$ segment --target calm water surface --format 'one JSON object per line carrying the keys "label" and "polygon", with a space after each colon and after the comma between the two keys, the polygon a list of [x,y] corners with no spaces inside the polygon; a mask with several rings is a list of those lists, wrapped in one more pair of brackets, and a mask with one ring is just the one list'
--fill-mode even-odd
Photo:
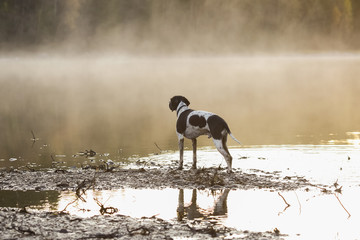
{"label": "calm water surface", "polygon": [[[0,167],[21,166],[30,163],[40,168],[53,166],[55,162],[60,162],[67,166],[79,166],[83,160],[79,153],[92,149],[97,153],[98,160],[109,158],[114,161],[123,161],[135,154],[143,156],[159,151],[154,142],[163,150],[177,150],[175,127],[176,115],[168,109],[168,100],[175,94],[185,95],[191,102],[190,107],[215,112],[226,119],[234,135],[246,145],[313,144],[331,143],[351,138],[346,133],[360,131],[360,113],[358,109],[360,86],[358,78],[360,74],[360,57],[356,55],[324,55],[224,57],[133,58],[120,56],[78,57],[61,58],[46,56],[0,58]],[[203,136],[199,141],[200,146],[212,146],[212,141]]]}

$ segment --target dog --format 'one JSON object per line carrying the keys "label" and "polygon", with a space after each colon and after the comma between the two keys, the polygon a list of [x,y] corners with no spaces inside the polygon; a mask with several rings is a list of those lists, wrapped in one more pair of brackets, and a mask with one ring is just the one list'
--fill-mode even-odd
{"label": "dog", "polygon": [[182,171],[183,167],[184,136],[185,137],[192,140],[193,154],[193,160],[192,169],[197,169],[197,159],[196,154],[197,142],[196,138],[202,135],[206,135],[210,138],[212,137],[216,148],[222,155],[224,157],[227,164],[227,172],[232,173],[232,158],[226,145],[228,133],[237,143],[241,144],[232,134],[225,120],[218,116],[210,112],[193,110],[188,108],[190,102],[183,96],[177,96],[171,97],[169,104],[170,111],[176,111],[177,116],[176,129],[180,153],[180,159],[178,169]]}

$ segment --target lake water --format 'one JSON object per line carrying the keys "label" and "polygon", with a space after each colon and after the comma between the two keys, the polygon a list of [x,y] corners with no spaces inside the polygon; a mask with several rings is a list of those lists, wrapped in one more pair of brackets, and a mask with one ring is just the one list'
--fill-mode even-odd
{"label": "lake water", "polygon": [[[212,218],[220,224],[242,230],[259,231],[271,231],[275,228],[295,239],[354,239],[359,236],[360,212],[359,202],[360,198],[360,113],[358,109],[360,86],[360,55],[327,55],[222,57],[132,58],[120,56],[61,58],[45,56],[0,58],[0,169],[19,168],[79,167],[111,160],[123,167],[135,167],[137,162],[150,167],[152,162],[165,167],[178,159],[177,142],[175,131],[176,115],[168,109],[168,101],[174,95],[182,94],[190,100],[192,108],[216,112],[227,121],[233,134],[245,145],[240,147],[229,138],[230,151],[234,158],[234,167],[246,172],[262,173],[278,171],[282,177],[302,176],[314,183],[324,184],[330,186],[336,182],[343,187],[342,194],[323,194],[320,189],[300,190],[281,193],[291,206],[285,210],[286,205],[277,192],[266,190],[224,190],[213,192],[195,189],[117,189],[110,191],[87,191],[86,202],[79,201],[67,207],[71,214],[87,217],[99,214],[99,207],[94,198],[106,206],[116,207],[120,214],[138,217],[155,215],[168,220],[179,220],[179,216],[186,218]],[[75,197],[74,192],[41,191],[0,191],[0,206],[34,208],[49,210],[63,210]],[[212,145],[212,141],[204,137],[199,139],[198,167],[225,166],[225,162]],[[191,152],[190,141],[186,141],[185,167],[189,168],[191,163]],[[96,156],[83,155],[90,150],[96,151]],[[351,214],[351,218],[336,198],[337,197]]]}
{"label": "lake water", "polygon": [[[99,158],[103,155],[108,156],[114,161],[123,161],[133,154],[143,156],[160,151],[154,142],[163,150],[177,150],[177,141],[175,131],[176,115],[168,109],[169,99],[174,95],[180,94],[186,96],[191,102],[190,107],[215,112],[226,119],[234,135],[245,145],[314,144],[337,144],[351,138],[347,133],[360,131],[360,113],[358,109],[360,82],[357,78],[360,74],[360,56],[351,54],[331,55],[314,55],[215,57],[150,57],[136,58],[121,56],[54,57],[50,56],[0,57],[0,167],[18,167],[30,163],[40,168],[53,166],[53,162],[61,162],[68,166],[77,166],[84,160],[78,157],[80,152],[93,149]],[[212,141],[204,137],[199,139],[199,146],[212,146]],[[237,144],[229,139],[229,145]],[[188,148],[190,143],[186,141]]]}

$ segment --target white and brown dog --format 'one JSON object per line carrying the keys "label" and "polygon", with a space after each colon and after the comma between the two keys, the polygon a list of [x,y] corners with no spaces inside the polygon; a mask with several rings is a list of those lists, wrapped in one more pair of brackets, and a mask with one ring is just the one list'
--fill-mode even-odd
{"label": "white and brown dog", "polygon": [[210,138],[212,137],[217,150],[222,154],[226,161],[228,167],[227,171],[231,173],[232,167],[232,158],[226,145],[228,133],[237,143],[241,144],[232,134],[226,122],[219,116],[209,112],[203,111],[196,111],[188,108],[190,103],[184,96],[175,96],[170,99],[169,106],[170,110],[175,111],[176,109],[177,117],[176,130],[179,142],[180,158],[178,169],[182,170],[183,166],[184,136],[185,137],[192,140],[193,152],[193,162],[192,169],[196,169],[196,152],[197,142],[196,138],[202,135],[206,135]]}

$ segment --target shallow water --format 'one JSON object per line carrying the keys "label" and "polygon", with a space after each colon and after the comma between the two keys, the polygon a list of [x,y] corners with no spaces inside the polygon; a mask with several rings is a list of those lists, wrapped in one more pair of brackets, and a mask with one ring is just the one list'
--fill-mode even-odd
{"label": "shallow water", "polygon": [[[240,169],[245,172],[278,172],[282,177],[291,176],[302,176],[314,183],[320,184],[329,185],[337,181],[350,186],[360,186],[360,145],[271,145],[269,146],[254,146],[239,148],[232,147],[229,150],[233,157],[233,168]],[[151,155],[146,157],[138,158],[135,164],[130,164],[126,167],[157,167],[157,165],[166,166],[172,163],[177,163],[179,152],[169,152],[158,155]],[[215,148],[202,148],[197,154],[198,167],[226,167],[226,162]],[[192,150],[187,150],[184,154],[184,160],[185,168],[191,169],[192,159]]]}
{"label": "shallow water", "polygon": [[[263,174],[276,171],[283,178],[298,176],[303,176],[313,184],[322,184],[332,192],[324,193],[321,187],[313,187],[291,191],[285,191],[279,192],[290,205],[288,208],[278,191],[262,189],[241,190],[237,189],[223,189],[214,191],[203,189],[176,189],[172,188],[158,189],[135,189],[131,188],[97,191],[87,190],[83,200],[77,198],[74,192],[68,191],[59,192],[55,191],[46,191],[42,192],[30,191],[23,192],[15,191],[0,191],[0,206],[22,207],[27,206],[27,211],[40,210],[61,211],[66,209],[70,214],[81,217],[89,217],[102,214],[99,206],[117,208],[116,214],[122,214],[137,218],[155,216],[166,220],[177,221],[184,219],[210,219],[217,224],[242,230],[265,232],[278,228],[282,234],[287,234],[289,239],[356,239],[360,233],[359,227],[360,221],[360,177],[358,173],[360,168],[360,145],[285,145],[283,146],[257,146],[229,149],[234,158],[234,167],[250,173]],[[137,163],[126,167],[166,167],[177,159],[178,152],[166,152],[161,154],[137,158]],[[204,148],[198,151],[198,167],[204,167],[225,166],[225,162],[217,151],[211,148]],[[185,167],[190,169],[192,152],[189,150],[185,152]],[[333,190],[342,186],[341,194]],[[339,184],[335,189],[334,183]]]}
{"label": "shallow water", "polygon": [[[358,226],[360,222],[360,209],[358,205],[360,193],[360,189],[344,189],[344,194],[338,196],[351,214],[350,219],[333,194],[323,194],[315,190],[307,192],[302,190],[280,193],[290,205],[288,208],[277,192],[265,190],[220,190],[212,192],[208,190],[172,189],[168,188],[160,190],[152,189],[128,189],[101,191],[87,191],[83,201],[79,200],[69,205],[76,197],[73,192],[45,192],[49,195],[59,194],[56,202],[45,197],[39,202],[39,206],[33,205],[27,208],[28,212],[34,209],[60,211],[65,209],[75,216],[88,217],[101,214],[97,201],[107,207],[112,207],[118,210],[115,214],[122,214],[138,218],[155,216],[170,221],[211,219],[215,223],[245,231],[271,231],[276,228],[284,234],[289,235],[288,239],[307,239],[312,238],[330,239],[334,238],[347,239],[355,239],[360,233]],[[24,192],[22,197],[32,196],[32,192]],[[8,202],[1,200],[1,206],[9,206]]]}

